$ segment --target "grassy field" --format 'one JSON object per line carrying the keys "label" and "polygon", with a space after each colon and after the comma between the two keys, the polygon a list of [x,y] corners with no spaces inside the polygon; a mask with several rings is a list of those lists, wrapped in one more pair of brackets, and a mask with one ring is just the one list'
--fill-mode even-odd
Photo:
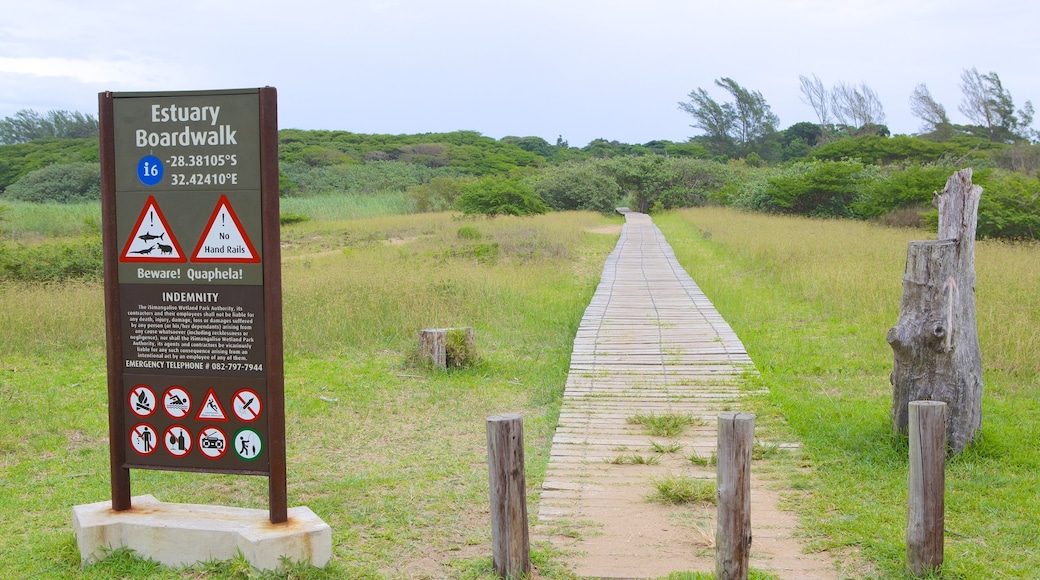
{"label": "grassy field", "polygon": [[[521,219],[457,221],[447,214],[404,216],[356,221],[311,221],[283,229],[289,505],[307,505],[334,528],[334,563],[326,570],[294,570],[288,578],[489,578],[490,546],[484,418],[503,412],[523,413],[531,489],[538,490],[562,395],[574,333],[617,236],[588,232],[606,223],[620,223],[620,219],[573,213]],[[39,285],[0,284],[0,481],[0,569],[11,578],[242,578],[251,575],[242,561],[173,572],[120,554],[82,572],[70,526],[71,506],[109,498],[102,291],[100,283]],[[266,478],[133,470],[133,495],[149,493],[164,501],[266,508]],[[435,372],[410,364],[421,327],[474,326],[481,360],[471,370]],[[540,550],[535,555],[548,575],[554,566]],[[460,227],[470,228],[464,240],[457,236]]]}
{"label": "grassy field", "polygon": [[[892,435],[889,414],[892,398],[888,377],[894,360],[884,335],[897,319],[908,240],[935,238],[929,232],[883,228],[857,222],[782,218],[705,207],[655,217],[680,260],[745,343],[770,393],[768,406],[782,415],[803,443],[809,470],[793,475],[791,501],[801,513],[812,548],[834,552],[851,578],[902,578],[905,558],[907,448],[906,440]],[[983,242],[977,245],[977,317],[984,369],[983,431],[976,445],[947,463],[945,564],[941,578],[1039,578],[1040,484],[1036,476],[1040,463],[1040,409],[1036,381],[1040,373],[1040,309],[1040,250],[1038,246]]]}
{"label": "grassy field", "polygon": [[[621,219],[570,213],[522,219],[456,220],[446,214],[386,217],[341,221],[320,217],[354,215],[355,208],[299,208],[314,220],[282,228],[290,505],[307,505],[333,527],[334,562],[325,570],[293,569],[279,578],[491,578],[484,417],[501,412],[523,413],[532,501],[540,484],[563,390],[574,333],[616,236],[591,232]],[[782,421],[804,444],[804,466],[789,473],[789,503],[801,513],[810,547],[835,553],[849,578],[903,578],[906,501],[906,442],[892,435],[889,421],[891,352],[883,336],[897,319],[907,241],[934,235],[851,222],[772,217],[718,209],[694,209],[654,216],[681,261],[745,342],[771,394],[758,407],[760,423]],[[102,285],[85,282],[44,285],[0,282],[0,528],[0,570],[12,578],[245,578],[257,576],[241,561],[170,571],[121,553],[81,571],[70,524],[71,506],[109,498]],[[1040,576],[1038,454],[1040,431],[1036,378],[1040,372],[1040,308],[1040,247],[982,242],[977,247],[979,333],[985,370],[982,438],[948,465],[945,579],[1026,578]],[[266,478],[133,471],[133,494],[151,493],[163,501],[266,507]],[[410,363],[420,327],[475,326],[481,363],[469,370],[437,373]],[[534,551],[540,578],[570,578],[546,547]],[[18,241],[53,235],[24,228]],[[60,218],[90,226],[90,213]]]}

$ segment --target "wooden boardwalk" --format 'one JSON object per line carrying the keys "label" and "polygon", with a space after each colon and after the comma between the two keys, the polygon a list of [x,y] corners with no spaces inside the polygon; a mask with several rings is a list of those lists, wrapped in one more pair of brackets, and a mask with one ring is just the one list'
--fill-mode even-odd
{"label": "wooden boardwalk", "polygon": [[[755,369],[741,341],[678,263],[663,235],[646,214],[629,213],[616,249],[607,259],[600,283],[577,332],[561,413],[541,493],[535,539],[547,539],[566,554],[565,559],[579,576],[602,578],[653,578],[684,570],[713,571],[713,541],[715,510],[714,506],[670,506],[648,500],[655,480],[674,474],[714,480],[714,468],[697,466],[689,459],[694,453],[707,459],[715,451],[718,412],[740,408],[742,375]],[[776,495],[756,480],[753,491],[753,566],[774,571],[786,578],[831,578],[829,562],[805,556],[802,563],[792,563],[791,547],[769,542],[790,542],[795,516],[776,509]],[[630,419],[637,415],[680,414],[695,417],[698,422],[676,437],[655,437]],[[756,518],[767,525],[755,527]]]}

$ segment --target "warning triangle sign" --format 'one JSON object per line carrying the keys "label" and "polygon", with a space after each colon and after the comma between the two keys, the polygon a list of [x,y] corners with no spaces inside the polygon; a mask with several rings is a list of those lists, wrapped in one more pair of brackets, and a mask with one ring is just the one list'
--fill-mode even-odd
{"label": "warning triangle sign", "polygon": [[191,258],[193,262],[233,262],[260,263],[260,257],[250,240],[233,209],[226,195],[222,194]]}
{"label": "warning triangle sign", "polygon": [[214,389],[211,387],[203,400],[195,419],[197,420],[220,421],[228,421],[228,417],[215,394]]}
{"label": "warning triangle sign", "polygon": [[186,257],[170,228],[154,197],[149,195],[143,209],[119,258],[119,262],[187,262]]}

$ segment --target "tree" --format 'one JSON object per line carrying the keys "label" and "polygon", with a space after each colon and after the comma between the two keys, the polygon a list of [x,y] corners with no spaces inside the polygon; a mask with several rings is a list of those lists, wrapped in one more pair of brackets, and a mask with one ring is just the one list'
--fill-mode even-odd
{"label": "tree", "polygon": [[784,161],[804,157],[810,153],[811,149],[822,141],[821,127],[814,123],[802,121],[780,131],[780,141],[784,155]]}
{"label": "tree", "polygon": [[851,128],[856,135],[877,134],[882,130],[885,117],[883,107],[876,93],[863,82],[859,87],[838,83],[831,92],[831,109],[839,122]]}
{"label": "tree", "polygon": [[955,132],[953,126],[948,117],[945,108],[932,97],[926,85],[922,83],[915,88],[910,97],[910,112],[924,122],[920,132],[928,134],[937,141],[944,142],[953,137]]}
{"label": "tree", "polygon": [[679,102],[679,108],[694,117],[695,123],[691,126],[705,131],[708,146],[715,154],[745,157],[751,153],[755,153],[764,158],[771,159],[775,157],[772,149],[775,144],[777,127],[779,121],[760,92],[746,89],[729,77],[715,80],[716,85],[726,90],[734,98],[733,102],[718,103],[702,88],[689,92],[690,102]]}
{"label": "tree", "polygon": [[91,115],[85,115],[79,112],[72,112],[61,110],[53,110],[44,115],[30,109],[19,110],[13,117],[6,117],[0,120],[0,144],[11,144],[27,142],[36,139],[48,137],[69,138],[83,138],[96,137],[98,133],[98,123],[96,118]]}
{"label": "tree", "polygon": [[728,156],[734,152],[735,147],[731,132],[734,121],[735,112],[730,104],[718,104],[703,88],[689,92],[690,102],[679,102],[679,108],[694,117],[693,128],[700,129],[706,133],[704,140],[706,146],[713,154]]}
{"label": "tree", "polygon": [[1032,123],[1034,110],[1030,101],[1026,101],[1022,109],[1015,111],[1013,100],[1010,94],[1003,86],[997,73],[980,74],[974,66],[970,71],[966,69],[962,72],[960,85],[963,97],[958,109],[992,141],[1010,143],[1027,141],[1037,133],[1029,127]]}
{"label": "tree", "polygon": [[820,144],[828,141],[828,128],[831,122],[830,113],[830,99],[829,94],[822,82],[814,73],[812,79],[799,74],[801,89],[803,96],[802,100],[813,108],[819,121]]}

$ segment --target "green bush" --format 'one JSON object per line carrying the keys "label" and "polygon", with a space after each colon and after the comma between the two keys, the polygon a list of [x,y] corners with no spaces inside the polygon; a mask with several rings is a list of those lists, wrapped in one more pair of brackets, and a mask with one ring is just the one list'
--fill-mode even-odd
{"label": "green bush", "polygon": [[338,194],[374,194],[392,191],[403,192],[414,186],[426,183],[436,177],[456,177],[458,172],[447,168],[430,168],[422,165],[393,161],[373,161],[360,164],[346,164],[312,167],[303,163],[284,165],[282,169],[288,181],[295,185],[297,196],[308,196]]}
{"label": "green bush", "polygon": [[305,222],[311,219],[308,215],[299,213],[287,212],[282,212],[280,215],[280,225],[287,225]]}
{"label": "green bush", "polygon": [[849,206],[852,214],[858,217],[873,218],[882,216],[896,210],[927,205],[932,202],[933,192],[942,190],[947,180],[956,170],[948,166],[912,164],[904,167],[888,167],[874,178],[863,180],[862,195]]}
{"label": "green bush", "polygon": [[587,210],[598,211],[605,214],[612,214],[619,203],[620,188],[616,180],[605,170],[603,163],[585,162],[573,162],[545,169],[534,179],[533,188],[545,201],[549,206],[556,210]]}
{"label": "green bush", "polygon": [[984,188],[980,199],[977,235],[984,238],[1026,239],[1034,240],[1040,239],[1040,181],[1015,173],[1006,174],[1000,173],[987,178],[983,177],[975,182]]}
{"label": "green bush", "polygon": [[11,185],[30,172],[55,164],[64,164],[82,162],[98,163],[99,159],[98,138],[67,139],[59,138],[43,138],[24,143],[0,146],[0,191]]}
{"label": "green bush", "polygon": [[961,160],[961,164],[969,159],[987,158],[991,149],[1004,147],[1003,145],[993,144],[985,140],[963,136],[942,143],[901,135],[888,138],[877,135],[867,135],[853,138],[846,138],[824,144],[812,150],[811,157],[818,160],[840,161],[846,159],[857,159],[869,164],[887,164],[909,162],[921,164],[936,163],[944,160]]}
{"label": "green bush", "polygon": [[489,177],[465,186],[456,204],[456,208],[467,215],[482,214],[490,216],[501,215],[513,215],[520,216],[546,213],[550,209],[533,188],[516,179],[497,177]]}
{"label": "green bush", "polygon": [[478,240],[482,238],[481,232],[476,228],[472,226],[463,226],[457,229],[457,239],[474,240]]}
{"label": "green bush", "polygon": [[32,282],[58,282],[72,278],[101,279],[103,275],[103,251],[101,238],[84,237],[79,239],[53,241],[38,245],[28,246],[20,244],[0,246],[0,278]]}
{"label": "green bush", "polygon": [[751,203],[751,209],[774,212],[824,217],[847,217],[853,215],[850,205],[858,199],[865,183],[870,181],[877,172],[877,168],[870,168],[857,161],[811,161],[795,163],[784,170],[766,178],[752,198],[744,198]]}
{"label": "green bush", "polygon": [[6,189],[4,195],[11,199],[41,203],[50,202],[65,203],[100,200],[100,166],[95,163],[78,162],[74,163],[51,165],[28,173]]}
{"label": "green bush", "polygon": [[472,178],[464,178],[440,176],[431,178],[428,182],[408,187],[408,197],[413,210],[418,213],[444,211],[452,209],[461,193],[463,186],[472,182]]}
{"label": "green bush", "polygon": [[699,206],[707,203],[710,196],[729,182],[731,173],[726,166],[713,161],[689,158],[670,158],[657,155],[649,155],[638,157],[618,157],[603,163],[629,198],[629,206],[640,212],[649,212],[656,207],[664,209]]}

